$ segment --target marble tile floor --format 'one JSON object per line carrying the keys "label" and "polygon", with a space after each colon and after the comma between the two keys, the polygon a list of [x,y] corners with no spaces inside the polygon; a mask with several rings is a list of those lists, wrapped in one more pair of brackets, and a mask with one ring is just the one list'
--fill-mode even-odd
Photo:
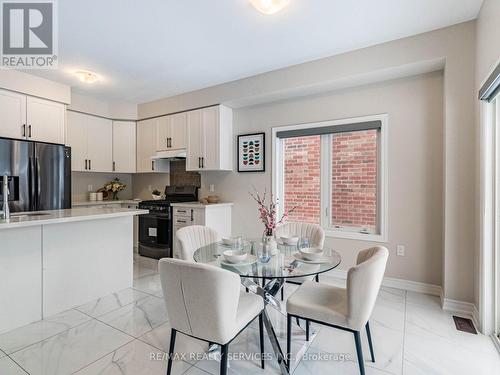
{"label": "marble tile floor", "polygon": [[[162,296],[156,261],[136,256],[134,267],[134,286],[51,317],[0,335],[0,375],[117,374],[150,375],[165,374],[166,362],[164,354],[169,345],[170,327]],[[455,329],[451,313],[442,311],[437,297],[383,287],[380,293],[371,320],[371,328],[375,347],[376,363],[365,361],[367,374],[406,374],[410,375],[451,374],[500,374],[500,357],[489,337],[460,332]],[[314,325],[315,337],[307,344],[300,328],[294,328],[292,347],[297,360],[292,370],[294,375],[319,374],[358,374],[354,344],[351,333]],[[213,353],[209,355],[207,343],[179,334],[176,347],[177,357],[173,369],[175,374],[197,375],[218,374],[219,363]],[[280,374],[275,359],[266,360],[266,370],[260,370],[259,358],[250,356],[259,352],[257,323],[242,333],[230,346],[231,355],[229,374]],[[271,309],[269,313],[280,342],[284,346],[286,338],[286,323],[283,315]],[[344,281],[324,276],[321,281],[344,286]],[[363,333],[363,348],[366,360],[370,357],[366,337]],[[286,284],[285,295],[292,294],[296,286]],[[266,354],[272,357],[270,341],[266,338]]]}

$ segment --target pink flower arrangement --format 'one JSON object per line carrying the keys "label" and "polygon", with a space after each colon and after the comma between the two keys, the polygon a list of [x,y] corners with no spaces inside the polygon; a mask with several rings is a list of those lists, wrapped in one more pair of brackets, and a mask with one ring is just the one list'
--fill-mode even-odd
{"label": "pink flower arrangement", "polygon": [[266,201],[267,195],[266,189],[262,197],[254,187],[255,193],[249,193],[252,198],[256,201],[258,205],[259,217],[265,227],[265,232],[269,235],[274,232],[274,231],[279,224],[283,223],[288,216],[298,207],[296,205],[289,210],[284,212],[280,219],[277,221],[277,207],[279,203],[279,199],[273,200],[273,196],[271,193],[269,205]]}

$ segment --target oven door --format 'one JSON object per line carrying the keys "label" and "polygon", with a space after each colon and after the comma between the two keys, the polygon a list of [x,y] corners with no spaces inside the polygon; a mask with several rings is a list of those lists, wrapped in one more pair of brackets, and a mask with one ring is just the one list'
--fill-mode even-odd
{"label": "oven door", "polygon": [[171,248],[171,220],[169,214],[159,214],[149,213],[151,214],[139,215],[139,243],[148,246],[162,248]]}

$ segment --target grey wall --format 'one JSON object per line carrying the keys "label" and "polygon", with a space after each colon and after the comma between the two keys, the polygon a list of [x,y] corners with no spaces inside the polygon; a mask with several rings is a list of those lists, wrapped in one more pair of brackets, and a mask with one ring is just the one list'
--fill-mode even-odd
{"label": "grey wall", "polygon": [[[387,269],[387,276],[440,285],[442,277],[443,239],[442,235],[443,201],[442,196],[443,180],[443,72],[429,74],[322,95],[272,104],[234,110],[234,124],[235,143],[237,134],[266,131],[266,173],[202,173],[202,194],[208,194],[209,184],[215,184],[215,192],[224,200],[235,202],[233,214],[233,233],[255,237],[262,232],[255,203],[247,196],[253,185],[260,190],[271,189],[272,162],[271,151],[271,128],[276,126],[385,113],[389,114],[389,213],[389,240],[386,244],[391,253]],[[341,269],[347,269],[353,265],[358,251],[373,244],[367,242],[341,239],[327,238],[326,245],[339,251],[343,258]],[[396,257],[396,244],[406,244],[406,257]]]}

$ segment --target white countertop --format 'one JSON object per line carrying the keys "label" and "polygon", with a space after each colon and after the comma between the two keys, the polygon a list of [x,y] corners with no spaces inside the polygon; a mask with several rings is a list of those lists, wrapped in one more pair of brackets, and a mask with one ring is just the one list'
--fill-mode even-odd
{"label": "white countertop", "polygon": [[121,208],[107,208],[85,207],[80,207],[76,208],[59,210],[43,211],[36,212],[37,216],[29,216],[29,213],[14,213],[9,220],[0,219],[0,230],[5,229],[32,226],[50,224],[105,219],[118,217],[139,215],[148,213],[148,210],[131,209]]}
{"label": "white countertop", "polygon": [[235,204],[232,202],[226,202],[203,204],[199,202],[181,202],[177,203],[171,203],[172,208],[173,207],[194,208],[202,208],[219,207],[228,206],[232,206]]}
{"label": "white countertop", "polygon": [[112,200],[92,201],[76,201],[72,202],[72,207],[90,206],[99,205],[120,204],[137,204],[141,202],[141,200],[137,199],[138,200],[133,199],[135,200]]}

